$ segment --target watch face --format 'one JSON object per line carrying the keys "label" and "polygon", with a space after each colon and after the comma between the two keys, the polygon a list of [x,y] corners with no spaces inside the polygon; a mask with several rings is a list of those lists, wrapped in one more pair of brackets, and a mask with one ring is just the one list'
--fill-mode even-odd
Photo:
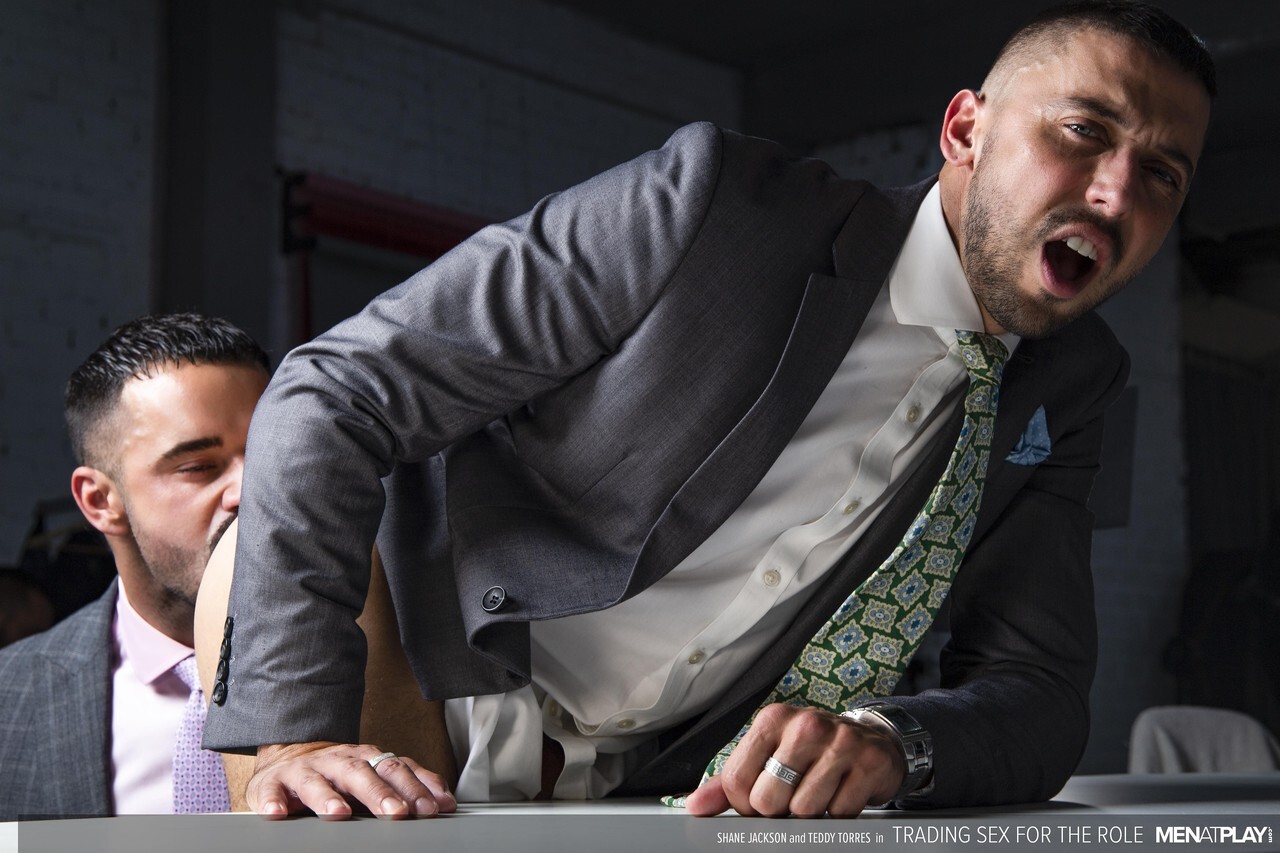
{"label": "watch face", "polygon": [[927,737],[927,733],[913,717],[899,707],[885,704],[874,708],[873,710],[889,722],[903,738],[922,736]]}

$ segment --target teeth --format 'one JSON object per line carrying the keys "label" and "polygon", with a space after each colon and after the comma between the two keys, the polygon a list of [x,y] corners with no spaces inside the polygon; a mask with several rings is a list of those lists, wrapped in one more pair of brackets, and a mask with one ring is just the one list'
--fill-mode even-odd
{"label": "teeth", "polygon": [[1076,236],[1072,236],[1065,240],[1066,244],[1073,250],[1082,255],[1092,260],[1096,260],[1098,255],[1096,247],[1089,240]]}

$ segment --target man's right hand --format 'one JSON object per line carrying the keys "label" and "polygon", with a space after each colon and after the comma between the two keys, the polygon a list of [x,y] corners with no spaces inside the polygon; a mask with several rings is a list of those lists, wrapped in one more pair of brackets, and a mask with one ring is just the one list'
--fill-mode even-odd
{"label": "man's right hand", "polygon": [[267,819],[280,819],[307,808],[324,820],[342,820],[352,816],[353,806],[366,809],[375,816],[393,819],[433,816],[454,811],[457,803],[441,775],[427,770],[410,757],[385,758],[375,769],[369,762],[384,752],[379,747],[367,744],[358,745],[327,742],[312,743],[264,745],[258,748],[256,768],[246,791],[248,806]]}

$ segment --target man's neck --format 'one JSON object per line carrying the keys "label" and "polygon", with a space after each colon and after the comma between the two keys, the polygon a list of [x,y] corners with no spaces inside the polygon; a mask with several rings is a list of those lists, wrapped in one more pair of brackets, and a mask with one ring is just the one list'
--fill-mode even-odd
{"label": "man's neck", "polygon": [[129,604],[141,619],[156,630],[177,642],[189,647],[194,647],[194,604],[179,597],[155,583],[145,568],[121,559],[121,555],[117,554],[117,565],[121,586],[125,593]]}

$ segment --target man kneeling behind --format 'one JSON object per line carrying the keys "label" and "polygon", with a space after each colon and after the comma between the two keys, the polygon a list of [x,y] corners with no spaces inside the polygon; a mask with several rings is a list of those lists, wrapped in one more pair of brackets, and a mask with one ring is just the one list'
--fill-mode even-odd
{"label": "man kneeling behind", "polygon": [[217,773],[217,757],[197,749],[204,714],[192,692],[193,615],[197,592],[210,553],[238,512],[245,443],[252,412],[270,377],[267,356],[246,333],[223,321],[190,314],[145,317],[120,327],[71,375],[66,388],[66,420],[79,465],[71,475],[71,491],[84,517],[106,537],[119,575],[104,595],[49,630],[0,650],[0,818],[218,811],[227,809],[227,787]]}

